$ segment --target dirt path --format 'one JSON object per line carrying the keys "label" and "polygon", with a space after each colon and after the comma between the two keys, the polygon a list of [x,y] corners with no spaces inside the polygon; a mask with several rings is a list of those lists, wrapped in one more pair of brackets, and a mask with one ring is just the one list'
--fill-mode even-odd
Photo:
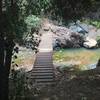
{"label": "dirt path", "polygon": [[52,40],[52,34],[49,30],[48,32],[46,32],[42,35],[41,42],[39,46],[39,52],[52,52],[53,51]]}

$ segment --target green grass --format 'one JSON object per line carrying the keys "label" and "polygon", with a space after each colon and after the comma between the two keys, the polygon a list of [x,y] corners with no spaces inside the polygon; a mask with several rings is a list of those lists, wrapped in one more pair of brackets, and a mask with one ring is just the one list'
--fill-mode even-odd
{"label": "green grass", "polygon": [[53,59],[54,57],[54,62],[59,62],[59,63],[71,61],[72,60],[78,62],[76,61],[80,61],[80,62],[79,66],[81,67],[96,63],[97,63],[97,62],[100,57],[100,49],[93,49],[93,50],[81,48],[82,49],[67,49],[65,50],[63,49],[59,51],[55,51],[54,54]]}

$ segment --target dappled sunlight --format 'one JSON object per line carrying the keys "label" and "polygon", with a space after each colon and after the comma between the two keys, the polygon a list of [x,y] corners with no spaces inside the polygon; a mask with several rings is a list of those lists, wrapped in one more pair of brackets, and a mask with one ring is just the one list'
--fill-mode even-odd
{"label": "dappled sunlight", "polygon": [[[24,47],[19,46],[19,53],[17,55],[17,59],[14,59],[14,63],[15,63],[19,66],[15,68],[17,69],[15,70],[20,70],[22,68],[27,70],[25,71],[28,71],[32,69],[33,67],[33,65],[35,61],[36,54],[34,53],[35,52],[30,49],[28,49]],[[13,67],[13,64],[12,65]]]}

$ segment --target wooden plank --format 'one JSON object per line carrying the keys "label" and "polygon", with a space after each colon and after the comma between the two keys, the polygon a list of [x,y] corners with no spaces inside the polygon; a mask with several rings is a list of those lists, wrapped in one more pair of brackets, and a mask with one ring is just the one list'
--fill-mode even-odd
{"label": "wooden plank", "polygon": [[52,79],[37,79],[34,81],[39,82],[54,82],[54,80]]}
{"label": "wooden plank", "polygon": [[38,67],[39,68],[53,68],[53,65],[52,67],[48,65],[42,65],[44,66],[41,65],[37,66],[36,64],[33,68],[33,69]]}
{"label": "wooden plank", "polygon": [[53,70],[34,70],[31,72],[36,73],[53,73]]}
{"label": "wooden plank", "polygon": [[54,66],[51,64],[47,64],[41,63],[43,64],[36,64],[33,66]]}
{"label": "wooden plank", "polygon": [[41,64],[42,63],[53,63],[52,60],[53,59],[48,59],[44,60],[40,59],[42,60],[37,60],[34,62],[39,63]]}
{"label": "wooden plank", "polygon": [[34,67],[33,71],[36,70],[53,70],[53,68],[51,67],[44,67],[46,68],[42,67],[40,68],[38,67]]}
{"label": "wooden plank", "polygon": [[29,77],[32,79],[53,79],[53,76],[31,76],[33,77]]}
{"label": "wooden plank", "polygon": [[49,75],[47,76],[51,75],[55,75],[54,74],[53,72],[46,72],[44,73],[33,73],[30,75],[35,76],[44,76]]}
{"label": "wooden plank", "polygon": [[45,82],[40,82],[36,85],[41,86],[54,86],[55,84],[55,82],[47,82],[43,83]]}
{"label": "wooden plank", "polygon": [[39,63],[35,63],[34,67],[35,65],[38,66],[42,65],[45,66],[53,66],[52,63],[41,63],[37,62]]}
{"label": "wooden plank", "polygon": [[53,59],[50,59],[46,60],[48,59],[44,60],[40,59],[42,60],[37,60],[36,59],[35,64],[37,63],[41,63],[39,64],[44,63],[53,63],[52,60]]}

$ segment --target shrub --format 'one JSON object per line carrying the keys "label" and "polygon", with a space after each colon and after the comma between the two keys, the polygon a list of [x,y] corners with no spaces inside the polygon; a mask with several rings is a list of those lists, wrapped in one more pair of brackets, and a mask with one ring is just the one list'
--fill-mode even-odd
{"label": "shrub", "polygon": [[99,29],[100,27],[100,20],[94,20],[86,19],[82,21],[85,22],[87,24],[89,24],[94,26]]}
{"label": "shrub", "polygon": [[40,28],[41,24],[41,22],[40,18],[34,15],[30,15],[25,19],[25,23],[27,24],[27,31],[30,32],[31,32],[32,29],[36,30]]}

